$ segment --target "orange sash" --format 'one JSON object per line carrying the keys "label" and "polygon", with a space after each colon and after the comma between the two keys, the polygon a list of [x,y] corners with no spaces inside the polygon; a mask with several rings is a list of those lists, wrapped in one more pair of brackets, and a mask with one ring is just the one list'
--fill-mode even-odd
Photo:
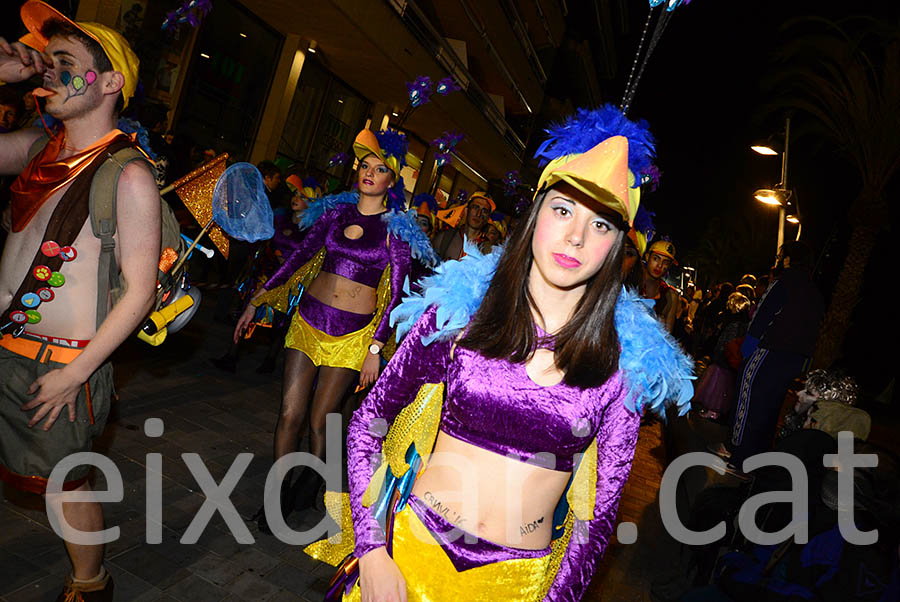
{"label": "orange sash", "polygon": [[15,233],[24,229],[46,200],[72,180],[112,143],[121,137],[130,138],[118,129],[114,129],[86,148],[71,156],[61,160],[56,160],[65,143],[65,130],[51,137],[44,149],[36,155],[10,187],[12,228]]}

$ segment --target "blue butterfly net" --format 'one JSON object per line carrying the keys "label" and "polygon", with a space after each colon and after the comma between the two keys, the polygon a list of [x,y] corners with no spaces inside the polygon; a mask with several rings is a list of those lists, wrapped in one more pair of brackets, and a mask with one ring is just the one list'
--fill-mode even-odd
{"label": "blue butterfly net", "polygon": [[273,213],[260,172],[254,165],[244,162],[239,162],[228,167],[215,186],[212,205],[213,219],[231,237],[250,242],[270,239],[274,234]]}

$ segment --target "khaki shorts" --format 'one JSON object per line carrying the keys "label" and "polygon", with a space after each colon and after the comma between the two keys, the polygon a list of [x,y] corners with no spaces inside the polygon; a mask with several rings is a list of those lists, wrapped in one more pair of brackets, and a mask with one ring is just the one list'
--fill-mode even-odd
{"label": "khaki shorts", "polygon": [[[54,345],[27,335],[15,339],[7,333],[0,341],[0,479],[18,489],[44,494],[50,472],[60,460],[73,453],[92,450],[93,440],[103,432],[108,417],[113,389],[112,364],[106,363],[94,372],[76,398],[76,422],[69,422],[66,407],[48,432],[41,429],[45,419],[30,429],[27,424],[39,408],[24,413],[20,408],[35,396],[26,394],[31,384],[39,377],[55,369],[63,367],[76,356],[80,350]],[[83,465],[75,468],[66,476],[63,488],[67,490],[76,488],[86,481],[91,466]]]}

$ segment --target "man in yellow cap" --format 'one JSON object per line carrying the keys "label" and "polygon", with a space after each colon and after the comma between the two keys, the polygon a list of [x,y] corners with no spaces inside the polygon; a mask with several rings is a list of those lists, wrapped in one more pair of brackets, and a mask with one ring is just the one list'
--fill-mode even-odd
{"label": "man in yellow cap", "polygon": [[[477,244],[483,242],[484,229],[490,218],[491,213],[496,210],[496,204],[486,192],[476,192],[469,199],[463,219],[460,219],[458,224],[451,224],[451,228],[437,233],[432,240],[432,246],[442,260],[457,260],[464,256],[464,247],[466,242],[470,241]],[[437,216],[441,218],[441,211]]]}
{"label": "man in yellow cap", "polygon": [[676,290],[667,284],[663,279],[671,266],[676,263],[674,246],[669,240],[657,240],[647,250],[645,262],[643,266],[643,282],[640,292],[645,299],[656,299],[655,313],[671,334],[675,322],[679,301],[679,296]]}
{"label": "man in yellow cap", "polygon": [[[34,95],[44,99],[44,112],[61,121],[62,126],[46,133],[33,128],[0,135],[0,173],[18,176],[11,188],[11,230],[0,264],[0,335],[0,371],[4,385],[0,391],[0,479],[14,487],[46,496],[49,519],[65,541],[73,569],[58,600],[96,602],[112,600],[113,584],[102,563],[103,510],[90,494],[87,465],[54,471],[59,462],[75,453],[90,451],[93,439],[102,433],[109,411],[113,373],[107,358],[145,318],[155,296],[160,240],[160,203],[153,172],[144,160],[129,161],[121,171],[115,194],[115,258],[127,290],[111,310],[109,299],[99,299],[101,244],[90,226],[89,196],[94,175],[110,154],[134,145],[132,139],[116,129],[118,112],[128,104],[137,84],[138,60],[121,34],[96,23],[75,23],[45,3],[29,0],[20,10],[28,35],[14,44],[0,38],[0,81],[19,82],[41,74],[44,80]],[[88,500],[63,505],[60,490],[77,490]]]}

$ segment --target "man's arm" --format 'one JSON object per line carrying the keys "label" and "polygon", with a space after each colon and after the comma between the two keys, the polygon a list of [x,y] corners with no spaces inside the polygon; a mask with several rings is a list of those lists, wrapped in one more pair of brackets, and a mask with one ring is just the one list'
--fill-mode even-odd
{"label": "man's arm", "polygon": [[[45,71],[46,67],[42,55],[36,51],[23,45],[19,42],[9,43],[0,36],[0,81],[8,83],[20,82]],[[40,134],[40,130],[30,128],[11,133],[0,135],[0,175],[17,175],[24,169],[27,153],[31,145]]]}
{"label": "man's arm", "polygon": [[27,128],[8,133],[0,134],[0,175],[19,175],[25,167],[28,152],[32,145],[41,135],[42,131],[36,128]]}
{"label": "man's arm", "polygon": [[34,382],[29,393],[39,392],[34,399],[21,408],[27,410],[42,406],[29,422],[32,427],[49,414],[43,428],[49,430],[64,406],[68,406],[69,420],[75,420],[75,402],[79,389],[91,375],[134,330],[144,319],[154,300],[160,251],[160,205],[155,180],[146,165],[140,161],[127,164],[118,182],[117,203],[117,218],[118,246],[120,250],[120,268],[126,284],[126,292],[99,327],[93,339],[79,356],[63,368],[51,371]]}
{"label": "man's arm", "polygon": [[680,301],[678,294],[673,289],[669,288],[666,291],[667,299],[664,323],[666,329],[670,334],[673,330]]}

